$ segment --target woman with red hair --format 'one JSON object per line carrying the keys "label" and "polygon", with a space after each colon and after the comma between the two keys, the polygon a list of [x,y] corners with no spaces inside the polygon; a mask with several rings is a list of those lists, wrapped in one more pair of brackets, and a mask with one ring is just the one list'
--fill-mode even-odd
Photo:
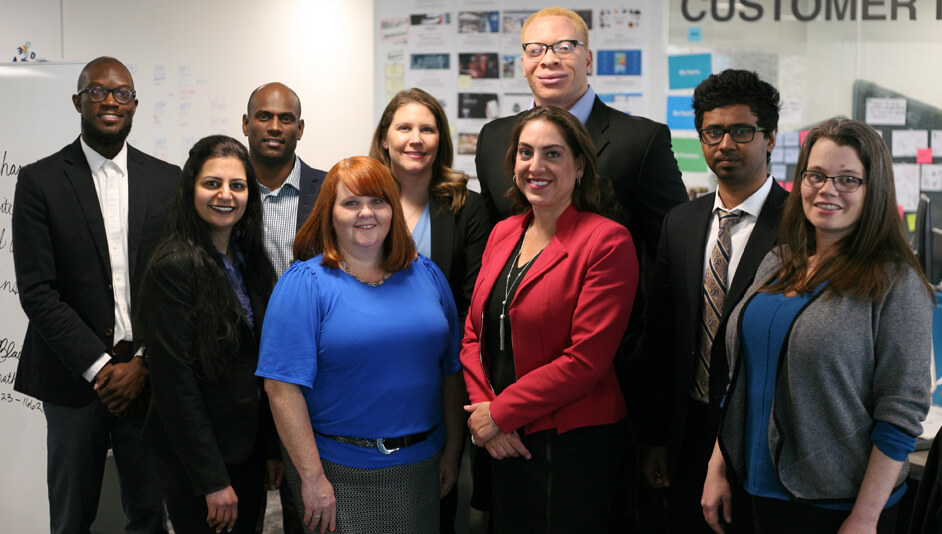
{"label": "woman with red hair", "polygon": [[328,172],[314,209],[295,239],[294,254],[298,261],[283,274],[271,297],[263,330],[257,375],[263,377],[280,437],[300,476],[295,489],[306,527],[342,532],[437,532],[439,523],[440,457],[447,437],[461,436],[461,405],[447,402],[461,386],[458,352],[459,328],[452,292],[440,270],[427,258],[417,254],[403,216],[395,180],[384,165],[368,157],[354,157],[340,161]]}

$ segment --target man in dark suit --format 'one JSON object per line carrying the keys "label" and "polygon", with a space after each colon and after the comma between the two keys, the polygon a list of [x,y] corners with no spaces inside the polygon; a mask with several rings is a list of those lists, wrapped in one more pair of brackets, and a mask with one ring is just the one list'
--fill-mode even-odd
{"label": "man in dark suit", "polygon": [[[251,93],[242,122],[243,132],[248,138],[249,154],[258,179],[263,208],[265,247],[279,277],[293,262],[293,247],[295,235],[312,210],[325,175],[323,171],[311,168],[295,154],[296,147],[303,134],[305,122],[301,118],[301,103],[296,93],[284,84],[273,82],[258,87]],[[302,533],[301,516],[290,495],[288,484],[282,484],[283,466],[269,463],[268,485],[279,488],[283,513],[283,527],[286,534]],[[289,464],[289,476],[295,473]]]}
{"label": "man in dark suit", "polygon": [[21,303],[29,322],[14,386],[16,390],[41,400],[47,422],[47,474],[51,527],[53,533],[87,533],[96,515],[107,449],[112,447],[120,480],[127,532],[166,532],[166,521],[152,454],[138,443],[143,420],[142,394],[149,374],[136,353],[131,318],[145,265],[161,234],[167,207],[179,180],[180,168],[148,156],[125,143],[138,102],[128,68],[114,58],[102,57],[89,62],[81,72],[73,104],[81,116],[81,137],[60,151],[21,169],[17,181],[13,213],[14,262]]}
{"label": "man in dark suit", "polygon": [[[768,173],[768,161],[776,139],[780,100],[778,91],[749,71],[728,70],[708,77],[695,89],[693,101],[695,120],[707,164],[717,177],[717,191],[671,210],[665,218],[657,258],[654,290],[651,301],[651,327],[645,337],[647,410],[641,436],[648,445],[642,459],[642,472],[651,487],[669,487],[670,532],[713,532],[704,520],[699,504],[708,463],[715,441],[721,402],[729,378],[723,336],[726,314],[734,307],[753,280],[757,266],[777,241],[779,220],[786,193]],[[723,278],[723,301],[707,300],[707,289]],[[733,526],[740,532],[750,530],[750,521],[746,519]],[[749,500],[734,494],[734,506],[745,506]],[[720,217],[732,216],[727,230],[721,230]],[[723,242],[724,259],[716,261],[715,251]],[[749,512],[734,517],[749,518]]]}

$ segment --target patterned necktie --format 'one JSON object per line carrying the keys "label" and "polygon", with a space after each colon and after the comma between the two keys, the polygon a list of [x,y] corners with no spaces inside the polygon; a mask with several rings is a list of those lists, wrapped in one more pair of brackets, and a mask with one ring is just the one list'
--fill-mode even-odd
{"label": "patterned necktie", "polygon": [[728,270],[731,248],[730,229],[742,220],[744,212],[731,213],[719,208],[719,228],[716,242],[709,259],[709,265],[705,273],[703,283],[703,298],[695,375],[691,395],[695,399],[700,400],[705,398],[709,391],[710,352],[722,316],[724,300],[728,289]]}

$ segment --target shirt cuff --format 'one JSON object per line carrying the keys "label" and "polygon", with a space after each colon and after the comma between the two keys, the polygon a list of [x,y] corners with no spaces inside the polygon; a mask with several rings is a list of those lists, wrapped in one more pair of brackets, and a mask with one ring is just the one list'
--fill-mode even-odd
{"label": "shirt cuff", "polygon": [[873,444],[884,454],[891,459],[898,461],[905,461],[909,453],[911,453],[915,447],[916,438],[900,430],[891,424],[883,421],[877,421],[873,429],[870,437]]}
{"label": "shirt cuff", "polygon": [[105,365],[111,361],[111,356],[104,352],[87,370],[82,373],[83,378],[90,383],[93,383],[98,373]]}

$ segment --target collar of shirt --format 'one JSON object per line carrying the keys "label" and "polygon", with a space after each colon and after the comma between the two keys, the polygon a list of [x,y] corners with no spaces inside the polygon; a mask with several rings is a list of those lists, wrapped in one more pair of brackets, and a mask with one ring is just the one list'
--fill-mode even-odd
{"label": "collar of shirt", "polygon": [[757,218],[772,188],[773,177],[769,175],[761,187],[739,205],[734,207],[728,208],[724,205],[718,193],[715,195],[713,212],[716,213],[717,208],[732,212],[737,211],[741,211],[748,215]]}
{"label": "collar of shirt", "polygon": [[114,158],[109,160],[90,147],[85,141],[83,137],[80,137],[80,143],[91,171],[95,175],[107,161],[112,161],[121,171],[124,176],[128,176],[127,165],[127,142],[123,143],[122,148]]}
{"label": "collar of shirt", "polygon": [[[585,93],[568,111],[573,115],[584,125],[585,125],[591,113],[594,103],[596,94],[590,85]],[[535,107],[535,101],[531,100],[530,106],[528,109]]]}
{"label": "collar of shirt", "polygon": [[300,187],[300,161],[297,155],[295,157],[294,165],[288,176],[281,186],[274,190],[270,190],[265,186],[263,184],[259,183],[260,190],[263,197],[270,195],[278,196],[285,186],[289,186],[294,189],[299,191]]}

